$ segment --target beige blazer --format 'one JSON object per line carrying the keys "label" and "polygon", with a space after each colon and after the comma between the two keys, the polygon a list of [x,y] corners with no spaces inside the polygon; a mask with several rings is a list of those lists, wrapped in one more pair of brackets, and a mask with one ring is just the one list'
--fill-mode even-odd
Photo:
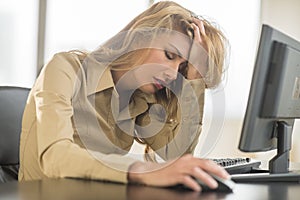
{"label": "beige blazer", "polygon": [[156,105],[154,96],[136,90],[125,108],[120,110],[118,106],[118,95],[109,68],[103,66],[98,63],[91,62],[86,69],[82,63],[85,55],[74,52],[62,52],[57,54],[45,65],[30,92],[24,112],[22,126],[22,130],[20,142],[20,158],[19,181],[26,180],[41,179],[46,177],[57,178],[66,177],[96,179],[113,181],[126,183],[128,167],[138,159],[128,153],[133,143],[135,136],[141,138],[164,160],[175,158],[186,153],[192,153],[197,143],[201,131],[205,86],[202,80],[183,80],[182,89],[178,94],[180,106],[178,110],[177,118],[167,121],[161,116],[162,108]]}

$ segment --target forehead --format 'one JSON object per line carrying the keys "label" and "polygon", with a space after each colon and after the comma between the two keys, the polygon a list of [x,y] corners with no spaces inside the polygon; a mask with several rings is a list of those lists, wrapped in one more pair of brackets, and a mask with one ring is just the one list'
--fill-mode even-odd
{"label": "forehead", "polygon": [[174,53],[179,54],[182,58],[187,59],[188,59],[189,53],[191,47],[192,41],[188,36],[184,34],[179,32],[174,31],[170,33],[165,33],[158,36],[155,40],[154,44],[155,48],[163,49],[167,48],[167,50],[171,51]]}

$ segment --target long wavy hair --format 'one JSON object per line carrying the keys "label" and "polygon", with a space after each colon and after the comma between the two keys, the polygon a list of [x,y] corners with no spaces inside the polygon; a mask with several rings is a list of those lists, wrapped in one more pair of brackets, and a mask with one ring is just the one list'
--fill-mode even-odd
{"label": "long wavy hair", "polygon": [[[120,71],[126,71],[134,68],[143,63],[147,56],[149,49],[140,49],[139,46],[145,46],[149,45],[161,34],[161,30],[177,31],[186,35],[192,42],[193,38],[193,29],[191,23],[193,23],[193,18],[197,17],[193,12],[172,1],[162,1],[154,4],[136,17],[117,34],[110,39],[96,50],[92,52],[89,56],[101,63],[107,63],[111,70]],[[218,27],[217,25],[202,17],[200,17],[205,29],[205,35],[202,35],[202,39],[205,43],[207,47],[208,60],[208,70],[205,77],[204,76],[207,88],[211,88],[216,86],[220,83],[224,69],[225,60],[227,52],[227,40],[225,36]],[[178,105],[178,101],[175,95],[167,88],[155,92],[155,96],[158,103],[165,107],[167,112],[166,120],[170,120],[176,116]],[[186,77],[189,63],[188,62],[181,64],[179,73]],[[147,152],[150,148],[147,144],[146,149],[146,157],[150,155]],[[139,142],[144,143],[142,139],[135,138]]]}

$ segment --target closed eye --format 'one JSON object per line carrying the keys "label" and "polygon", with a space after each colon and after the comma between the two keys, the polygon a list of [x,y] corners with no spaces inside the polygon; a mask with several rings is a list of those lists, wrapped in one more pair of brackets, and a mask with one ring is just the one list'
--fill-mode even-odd
{"label": "closed eye", "polygon": [[176,58],[175,54],[172,53],[166,50],[164,52],[166,57],[168,58],[166,59],[173,60]]}

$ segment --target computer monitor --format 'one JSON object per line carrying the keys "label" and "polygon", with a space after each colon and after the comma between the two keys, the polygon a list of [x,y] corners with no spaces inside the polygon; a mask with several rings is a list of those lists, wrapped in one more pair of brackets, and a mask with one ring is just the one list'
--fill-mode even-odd
{"label": "computer monitor", "polygon": [[291,173],[289,169],[289,155],[292,144],[292,133],[295,119],[300,117],[300,42],[292,38],[286,34],[268,25],[264,24],[262,26],[260,40],[257,53],[248,101],[247,107],[244,119],[240,141],[239,145],[239,149],[244,152],[265,152],[273,149],[277,149],[277,155],[269,161],[269,174],[266,176],[252,176],[254,181],[262,177],[260,180],[273,180],[300,181],[300,176],[296,173]]}

